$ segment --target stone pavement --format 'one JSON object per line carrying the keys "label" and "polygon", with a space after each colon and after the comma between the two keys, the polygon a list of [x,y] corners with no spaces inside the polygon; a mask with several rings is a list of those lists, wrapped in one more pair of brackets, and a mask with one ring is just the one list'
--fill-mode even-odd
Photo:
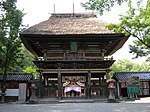
{"label": "stone pavement", "polygon": [[89,102],[79,103],[81,102],[75,103],[63,103],[65,102],[61,103],[41,104],[22,104],[10,103],[0,104],[0,112],[150,112],[150,97],[146,97],[148,98],[141,98],[140,100],[130,101],[123,101],[119,103],[108,103],[104,102],[102,103],[98,102],[92,103],[94,102]]}
{"label": "stone pavement", "polygon": [[140,100],[130,101],[126,101],[126,103],[150,103],[150,97],[146,97],[144,98],[140,98]]}
{"label": "stone pavement", "polygon": [[128,103],[60,103],[56,104],[0,104],[0,112],[150,112],[150,104]]}

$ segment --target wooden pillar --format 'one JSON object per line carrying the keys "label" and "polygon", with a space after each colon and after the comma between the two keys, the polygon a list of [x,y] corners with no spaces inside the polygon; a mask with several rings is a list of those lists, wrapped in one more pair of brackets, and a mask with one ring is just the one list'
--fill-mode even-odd
{"label": "wooden pillar", "polygon": [[[107,83],[105,82],[103,83],[106,83],[106,87],[104,88],[105,90],[104,91],[106,92],[104,92],[106,95],[107,98],[109,95],[109,91],[107,85]],[[108,74],[110,70],[108,69],[106,69],[106,82],[109,78],[109,74]]]}
{"label": "wooden pillar", "polygon": [[91,95],[91,71],[88,71],[87,80],[86,95],[87,99],[89,99]]}
{"label": "wooden pillar", "polygon": [[39,70],[40,75],[39,73],[40,76],[39,77],[39,98],[42,98],[42,70]]}
{"label": "wooden pillar", "polygon": [[117,84],[117,96],[120,97],[120,86],[119,82],[115,83]]}
{"label": "wooden pillar", "polygon": [[61,71],[59,69],[58,74],[58,99],[62,99],[62,84]]}
{"label": "wooden pillar", "polygon": [[46,49],[43,50],[44,54],[43,56],[45,61],[46,59],[47,61],[47,53]]}
{"label": "wooden pillar", "polygon": [[104,60],[104,55],[105,55],[103,51],[102,53],[102,60]]}
{"label": "wooden pillar", "polygon": [[[99,84],[101,87],[102,83],[102,76],[100,74],[99,79]],[[98,75],[99,75],[99,74],[98,73]]]}
{"label": "wooden pillar", "polygon": [[103,86],[103,84],[102,79],[103,81],[102,76],[103,75],[98,74],[100,75],[99,78],[99,92],[100,90],[99,96],[101,96],[102,95],[103,97],[103,89],[104,91]]}
{"label": "wooden pillar", "polygon": [[105,85],[105,82],[104,75],[102,75],[102,85]]}
{"label": "wooden pillar", "polygon": [[105,95],[105,93],[106,89],[104,85],[105,85],[104,74],[102,77],[102,86],[103,84],[102,93],[103,98]]}
{"label": "wooden pillar", "polygon": [[106,80],[110,79],[109,78],[109,75],[107,70],[106,72]]}

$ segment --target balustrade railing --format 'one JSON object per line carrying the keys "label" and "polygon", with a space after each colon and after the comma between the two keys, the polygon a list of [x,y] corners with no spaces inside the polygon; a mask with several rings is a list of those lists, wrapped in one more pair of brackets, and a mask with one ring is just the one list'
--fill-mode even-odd
{"label": "balustrade railing", "polygon": [[62,53],[47,53],[45,57],[44,56],[44,60],[113,60],[112,56],[111,58],[101,56],[95,55],[92,56],[92,54],[89,56],[85,55],[87,54],[83,52],[74,53],[66,52],[65,53],[61,52]]}

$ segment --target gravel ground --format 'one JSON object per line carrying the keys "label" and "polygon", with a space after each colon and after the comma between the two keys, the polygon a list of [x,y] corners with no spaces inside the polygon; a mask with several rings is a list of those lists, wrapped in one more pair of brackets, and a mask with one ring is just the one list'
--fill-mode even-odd
{"label": "gravel ground", "polygon": [[0,112],[150,112],[150,103],[129,103],[125,102],[127,103],[67,103],[49,104],[0,104]]}

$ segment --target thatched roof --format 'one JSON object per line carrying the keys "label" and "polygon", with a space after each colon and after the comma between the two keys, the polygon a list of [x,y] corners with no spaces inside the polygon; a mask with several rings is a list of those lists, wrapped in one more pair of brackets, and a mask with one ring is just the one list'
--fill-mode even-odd
{"label": "thatched roof", "polygon": [[99,44],[104,45],[102,44],[107,43],[106,45],[102,46],[100,46],[108,52],[105,53],[105,57],[106,56],[113,54],[116,51],[121,48],[128,38],[123,34],[117,34],[107,29],[106,26],[107,24],[96,17],[96,15],[92,14],[73,14],[68,13],[66,14],[51,14],[51,17],[47,20],[33,26],[27,29],[20,34],[20,36],[26,48],[35,55],[37,56],[41,56],[41,58],[44,54],[44,50],[48,48],[49,44],[51,44],[53,42],[61,42],[61,43],[66,41],[69,42],[73,41],[86,42],[99,42]]}
{"label": "thatched roof", "polygon": [[105,28],[106,23],[103,22],[96,17],[96,15],[92,14],[52,14],[50,18],[47,20],[33,26],[22,32],[21,34],[33,34],[56,35],[73,34],[108,34],[113,33],[113,32]]}

